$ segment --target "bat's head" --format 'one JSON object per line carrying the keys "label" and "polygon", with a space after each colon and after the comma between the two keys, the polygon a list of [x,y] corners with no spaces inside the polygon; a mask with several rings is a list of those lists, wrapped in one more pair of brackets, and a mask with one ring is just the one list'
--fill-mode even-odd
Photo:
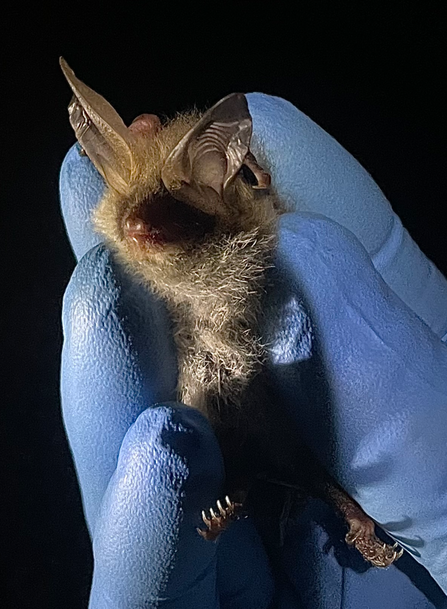
{"label": "bat's head", "polygon": [[163,125],[155,115],[140,115],[128,128],[109,103],[79,80],[62,58],[61,67],[74,93],[69,109],[70,122],[83,149],[104,179],[108,189],[95,214],[96,228],[127,258],[139,261],[179,254],[222,233],[228,235],[255,229],[270,231],[277,214],[275,199],[264,194],[270,183],[270,177],[257,163],[250,151],[252,123],[245,95],[232,94],[220,101],[204,114],[192,113],[181,115]]}

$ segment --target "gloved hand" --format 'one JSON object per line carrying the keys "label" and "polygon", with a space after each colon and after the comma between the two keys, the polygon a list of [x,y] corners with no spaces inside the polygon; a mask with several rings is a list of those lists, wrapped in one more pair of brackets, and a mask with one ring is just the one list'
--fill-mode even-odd
{"label": "gloved hand", "polygon": [[[176,359],[165,308],[119,268],[91,229],[90,214],[101,196],[104,184],[89,161],[73,147],[66,157],[61,174],[61,201],[68,232],[79,262],[66,293],[63,312],[65,338],[62,363],[62,398],[64,419],[79,478],[87,521],[93,542],[95,564],[90,609],[123,607],[268,608],[275,590],[275,603],[282,609],[334,607],[445,607],[447,599],[421,566],[407,555],[387,570],[371,568],[337,540],[344,531],[328,507],[312,500],[300,519],[291,522],[277,563],[270,566],[250,518],[236,523],[215,543],[204,541],[196,532],[202,510],[220,496],[223,479],[222,459],[211,428],[198,412],[175,402]],[[259,94],[247,95],[254,125],[253,152],[270,171],[277,191],[296,211],[282,217],[273,289],[266,300],[264,334],[270,345],[270,364],[282,388],[280,396],[298,419],[307,442],[347,491],[424,565],[447,593],[447,350],[440,338],[447,331],[447,285],[440,272],[418,251],[369,175],[328,135],[287,102]]]}

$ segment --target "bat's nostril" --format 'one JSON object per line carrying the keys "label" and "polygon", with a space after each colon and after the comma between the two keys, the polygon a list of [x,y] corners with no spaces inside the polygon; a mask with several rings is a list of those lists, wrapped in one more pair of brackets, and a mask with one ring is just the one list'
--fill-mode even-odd
{"label": "bat's nostril", "polygon": [[139,234],[148,233],[149,229],[148,225],[142,220],[138,218],[128,217],[125,222],[125,229],[127,233],[141,233]]}

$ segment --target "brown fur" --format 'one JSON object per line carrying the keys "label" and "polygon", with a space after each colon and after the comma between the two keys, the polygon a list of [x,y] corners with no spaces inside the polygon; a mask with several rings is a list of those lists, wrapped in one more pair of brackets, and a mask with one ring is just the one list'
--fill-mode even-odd
{"label": "brown fur", "polygon": [[275,198],[253,188],[239,176],[225,193],[225,203],[231,210],[231,221],[218,218],[214,231],[199,242],[168,245],[159,250],[144,251],[125,238],[122,219],[148,197],[162,196],[164,189],[161,178],[161,170],[168,155],[181,138],[199,118],[199,114],[192,113],[179,116],[170,122],[150,141],[142,139],[136,142],[134,152],[136,161],[128,193],[125,197],[110,188],[95,213],[95,225],[118,255],[119,259],[146,284],[168,303],[175,325],[175,337],[178,350],[179,375],[178,396],[183,402],[199,409],[214,422],[219,418],[219,404],[228,402],[237,405],[241,394],[257,371],[264,358],[264,351],[258,336],[257,318],[265,271],[270,264],[271,253],[275,245],[276,222],[280,207]]}

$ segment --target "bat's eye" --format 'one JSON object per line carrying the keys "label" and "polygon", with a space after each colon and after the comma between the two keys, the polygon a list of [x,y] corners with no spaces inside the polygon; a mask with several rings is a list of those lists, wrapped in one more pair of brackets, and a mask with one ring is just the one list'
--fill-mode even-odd
{"label": "bat's eye", "polygon": [[258,183],[257,179],[255,175],[251,169],[245,165],[242,165],[241,169],[239,170],[239,174],[244,180],[246,182],[253,187],[256,187]]}
{"label": "bat's eye", "polygon": [[215,218],[183,202],[176,200],[171,195],[167,194],[146,199],[124,218],[124,235],[141,246],[160,245],[167,243],[179,243],[199,240],[207,234],[213,231],[215,224]]}

